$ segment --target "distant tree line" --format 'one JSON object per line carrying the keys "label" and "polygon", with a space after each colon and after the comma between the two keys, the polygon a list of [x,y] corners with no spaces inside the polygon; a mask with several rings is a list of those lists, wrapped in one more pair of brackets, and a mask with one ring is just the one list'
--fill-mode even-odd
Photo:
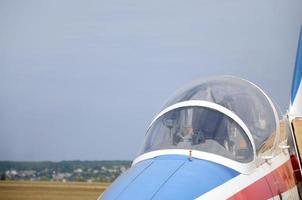
{"label": "distant tree line", "polygon": [[28,162],[20,161],[0,161],[0,172],[2,172],[10,169],[21,170],[34,170],[39,171],[48,168],[55,169],[55,168],[63,172],[67,172],[78,168],[89,168],[106,167],[110,167],[116,165],[124,165],[129,166],[131,165],[131,161],[124,160],[104,161],[84,161],[76,160],[74,161],[62,161],[58,162],[44,161],[26,161]]}
{"label": "distant tree line", "polygon": [[124,160],[108,161],[82,161],[77,160],[73,161],[69,161],[53,162],[48,161],[28,162],[2,161],[0,161],[0,180],[38,180],[45,181],[49,180],[62,181],[104,181],[111,182],[118,176],[130,167],[131,161]]}

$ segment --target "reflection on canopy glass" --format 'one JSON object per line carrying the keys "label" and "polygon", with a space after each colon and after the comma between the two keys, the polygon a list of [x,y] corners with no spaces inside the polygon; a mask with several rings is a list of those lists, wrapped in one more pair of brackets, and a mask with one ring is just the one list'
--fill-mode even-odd
{"label": "reflection on canopy glass", "polygon": [[251,133],[255,143],[256,150],[259,150],[268,138],[274,141],[274,133],[276,133],[277,128],[278,116],[274,114],[273,108],[265,95],[261,90],[251,83],[245,80],[230,76],[223,76],[202,80],[200,80],[193,82],[189,85],[181,89],[165,104],[164,109],[176,103],[191,100],[200,100],[212,102],[220,105],[230,110],[238,116],[246,125]]}
{"label": "reflection on canopy glass", "polygon": [[251,143],[242,128],[233,120],[229,117],[218,111],[207,108],[199,107],[182,107],[168,112],[156,120],[152,125],[148,131],[146,140],[143,146],[142,153],[163,149],[193,149],[215,154],[234,160],[241,162],[249,162],[253,160],[253,151]]}

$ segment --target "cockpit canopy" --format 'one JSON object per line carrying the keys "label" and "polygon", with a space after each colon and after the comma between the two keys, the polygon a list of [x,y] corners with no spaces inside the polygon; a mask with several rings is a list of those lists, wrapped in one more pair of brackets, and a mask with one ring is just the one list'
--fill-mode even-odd
{"label": "cockpit canopy", "polygon": [[[273,103],[263,91],[253,84],[245,80],[230,76],[222,76],[209,79],[196,81],[178,91],[164,106],[161,113],[151,125],[148,130],[145,142],[141,151],[143,153],[155,150],[166,149],[193,149],[216,154],[241,162],[249,162],[253,160],[253,142],[257,152],[269,143],[273,143],[277,130],[279,118]],[[168,109],[177,103],[190,101],[195,100],[210,102],[222,106],[238,116],[248,129],[253,138],[249,138],[246,131],[244,131],[242,126],[227,114],[215,109],[204,106],[185,106]],[[168,110],[167,112],[162,112]]]}
{"label": "cockpit canopy", "polygon": [[252,145],[242,128],[232,119],[226,115],[218,111],[207,108],[199,107],[183,107],[172,110],[163,115],[156,120],[148,131],[146,140],[144,146],[143,152],[147,152],[155,150],[166,149],[192,149],[215,154],[234,160],[242,162],[249,162],[253,160],[253,150]]}

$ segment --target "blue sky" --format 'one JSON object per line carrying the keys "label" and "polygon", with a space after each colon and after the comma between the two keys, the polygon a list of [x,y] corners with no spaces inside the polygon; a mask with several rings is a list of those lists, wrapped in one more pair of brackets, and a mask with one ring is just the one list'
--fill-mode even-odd
{"label": "blue sky", "polygon": [[147,126],[167,98],[178,88],[193,79],[216,75],[229,74],[245,78],[257,84],[271,95],[284,112],[289,104],[290,86],[295,59],[299,30],[302,23],[302,2],[298,0],[286,1],[279,0],[231,1],[213,0],[185,1],[176,0],[160,1],[117,0],[109,1],[16,1],[0,0],[0,160],[72,160],[133,159],[142,143]]}

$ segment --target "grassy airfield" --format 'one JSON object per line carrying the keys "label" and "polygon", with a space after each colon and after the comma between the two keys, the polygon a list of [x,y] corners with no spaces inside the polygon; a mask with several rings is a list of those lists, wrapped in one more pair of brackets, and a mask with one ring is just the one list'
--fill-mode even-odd
{"label": "grassy airfield", "polygon": [[19,181],[0,181],[0,200],[96,200],[99,195],[108,187],[109,183],[97,183],[75,182],[68,182],[64,183],[60,182],[41,182]]}

